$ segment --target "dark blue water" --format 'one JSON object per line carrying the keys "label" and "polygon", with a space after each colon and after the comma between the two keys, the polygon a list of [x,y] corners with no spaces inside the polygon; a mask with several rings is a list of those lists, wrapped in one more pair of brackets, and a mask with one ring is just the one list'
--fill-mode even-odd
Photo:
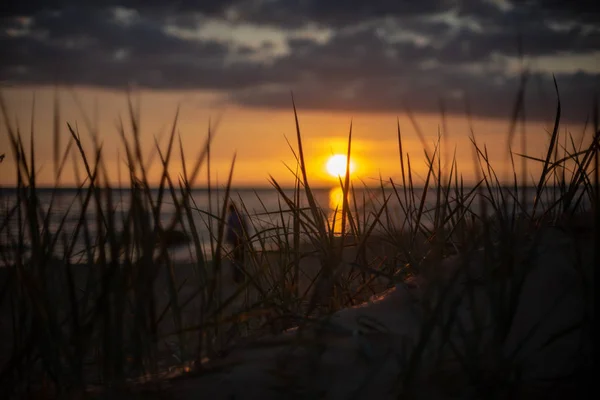
{"label": "dark blue water", "polygon": [[[247,215],[250,222],[254,245],[259,246],[260,240],[268,248],[276,247],[276,237],[283,235],[283,227],[291,228],[292,215],[283,195],[274,189],[232,189],[229,196]],[[386,210],[375,225],[375,232],[387,229],[402,230],[405,219],[404,193],[399,189],[398,193],[389,188],[359,189],[349,196],[349,205],[354,217],[363,227],[372,224],[384,203],[384,199],[389,197]],[[37,191],[42,215],[50,212],[49,232],[55,234],[63,220],[62,233],[75,242],[73,262],[84,262],[85,247],[82,234],[74,239],[73,234],[81,216],[81,200],[76,189],[40,189]],[[205,258],[211,259],[215,238],[211,238],[210,231],[216,232],[224,201],[225,190],[212,190],[209,203],[209,192],[205,189],[192,190],[193,218],[196,232],[200,238]],[[2,263],[11,258],[11,249],[18,240],[18,219],[16,214],[8,215],[18,200],[15,189],[0,188],[0,214],[3,222],[0,228],[0,244],[3,255]],[[327,227],[339,233],[341,222],[335,210],[342,207],[343,193],[340,188],[327,189],[314,189],[313,194]],[[118,232],[122,229],[122,221],[130,205],[130,191],[124,189],[111,192]],[[163,226],[168,226],[175,218],[175,206],[170,194],[165,191],[159,220]],[[431,223],[437,198],[437,189],[429,188],[423,208],[425,212],[422,222],[427,225]],[[173,249],[171,256],[180,261],[187,261],[198,256],[192,245]],[[90,227],[91,238],[96,238],[97,218],[95,203],[91,201],[85,215]],[[548,208],[559,196],[558,190],[550,189],[543,193],[540,209]],[[525,210],[531,210],[535,196],[535,188],[527,188]],[[480,215],[480,200],[476,195],[470,205],[471,211]],[[511,190],[507,187],[504,194],[508,204],[508,212],[512,212],[512,202]],[[302,194],[300,203],[307,215],[311,215],[306,197]],[[492,209],[488,192],[483,190],[488,214]],[[418,208],[423,190],[417,188],[415,200]],[[294,189],[284,190],[284,195],[290,199],[294,199]],[[451,207],[456,198],[452,191],[449,196]],[[183,229],[189,232],[191,226],[186,220]],[[59,243],[56,256],[61,256],[62,247]],[[152,196],[155,201],[159,192],[153,189]],[[494,196],[499,199],[499,192],[494,192]],[[471,189],[465,188],[464,193],[468,193]]]}

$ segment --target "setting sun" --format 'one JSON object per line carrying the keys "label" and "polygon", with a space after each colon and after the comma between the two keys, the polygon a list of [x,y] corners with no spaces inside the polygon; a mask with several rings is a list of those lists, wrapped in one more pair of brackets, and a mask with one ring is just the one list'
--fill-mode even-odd
{"label": "setting sun", "polygon": [[[331,156],[328,160],[326,165],[326,169],[329,174],[334,177],[345,176],[346,172],[347,156],[342,154],[337,154]],[[354,172],[355,168],[354,163],[350,159],[350,173]]]}

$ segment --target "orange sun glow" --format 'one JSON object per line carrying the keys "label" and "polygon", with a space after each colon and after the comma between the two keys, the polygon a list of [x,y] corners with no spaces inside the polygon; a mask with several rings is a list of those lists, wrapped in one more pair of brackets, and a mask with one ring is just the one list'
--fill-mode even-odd
{"label": "orange sun glow", "polygon": [[[329,158],[326,164],[326,170],[331,176],[336,178],[341,176],[341,177],[345,176],[346,172],[347,160],[347,156],[342,154],[336,154],[329,157]],[[352,160],[350,160],[350,173],[354,172],[355,166]]]}

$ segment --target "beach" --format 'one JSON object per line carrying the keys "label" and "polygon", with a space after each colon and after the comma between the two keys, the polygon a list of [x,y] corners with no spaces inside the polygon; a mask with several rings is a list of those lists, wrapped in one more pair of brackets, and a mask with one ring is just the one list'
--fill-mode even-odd
{"label": "beach", "polygon": [[[326,318],[327,326],[307,328],[300,333],[295,330],[234,348],[228,356],[204,367],[206,376],[184,375],[167,383],[166,391],[176,398],[194,398],[200,393],[211,398],[280,398],[285,397],[342,399],[347,398],[394,398],[395,389],[410,363],[409,355],[418,343],[429,315],[423,302],[432,294],[425,289],[427,283],[409,280],[375,296],[362,305],[343,309]],[[565,232],[555,228],[547,228],[543,234],[534,258],[529,261],[531,269],[526,278],[506,341],[501,348],[493,348],[493,333],[487,331],[481,345],[490,347],[479,367],[491,388],[507,366],[494,364],[510,355],[518,354],[512,362],[521,366],[521,376],[512,387],[495,388],[511,398],[560,398],[586,394],[585,376],[577,376],[578,369],[590,362],[592,339],[580,323],[586,313],[582,282],[577,270],[581,267],[585,274],[591,274],[594,261],[591,232]],[[448,348],[439,350],[439,345],[447,340],[441,332],[435,331],[429,339],[417,372],[413,377],[411,398],[450,398],[459,394],[475,396],[481,388],[470,386],[469,379],[455,354]],[[492,319],[489,286],[481,283],[473,287],[474,302],[465,300],[466,274],[450,282],[449,277],[464,266],[456,257],[445,260],[435,268],[440,268],[442,287],[452,284],[455,295],[450,296],[443,320],[450,318],[451,299],[459,298],[461,303],[454,318],[461,319],[466,330],[473,329],[472,305],[476,305],[481,322]],[[482,275],[486,267],[481,253],[473,257],[470,266],[472,273]],[[459,347],[464,335],[454,329],[449,334]],[[566,329],[571,331],[553,342],[550,338]]]}
{"label": "beach", "polygon": [[[460,395],[478,397],[487,385],[502,398],[562,398],[586,393],[586,377],[577,373],[590,362],[591,337],[582,322],[590,311],[585,298],[594,265],[593,232],[589,215],[555,226],[548,226],[522,240],[514,250],[518,269],[512,276],[489,274],[490,258],[484,249],[433,261],[429,273],[390,281],[381,277],[374,279],[369,292],[358,295],[359,286],[347,287],[356,304],[343,306],[332,314],[314,318],[307,324],[299,320],[276,320],[278,307],[251,306],[263,290],[272,289],[279,277],[273,272],[284,270],[278,263],[282,253],[275,251],[254,254],[262,273],[248,265],[247,273],[255,279],[240,296],[235,294],[241,287],[233,282],[231,264],[227,256],[223,259],[217,284],[218,300],[225,305],[218,317],[223,321],[213,339],[228,350],[223,353],[202,355],[199,362],[178,345],[184,342],[189,350],[197,347],[202,302],[197,293],[201,284],[198,265],[182,264],[159,268],[153,285],[156,310],[166,310],[169,305],[169,274],[173,277],[178,290],[178,299],[183,302],[180,323],[168,312],[158,325],[159,380],[139,381],[132,393],[178,399],[204,397],[218,399],[288,398],[377,399],[395,398],[400,394],[417,399],[450,398]],[[498,326],[493,291],[514,280],[522,271],[524,280],[510,326],[501,344],[497,342],[493,331],[484,326]],[[323,267],[323,259],[317,250],[306,243],[299,267],[303,273],[299,289],[310,293],[306,299],[319,298],[320,280],[313,281]],[[351,272],[357,259],[356,246],[349,240],[337,269],[338,278]],[[372,237],[366,256],[369,260],[394,258],[390,247]],[[477,362],[476,380],[463,363],[473,343],[478,343],[480,354],[472,360]],[[84,287],[93,268],[80,264],[73,267],[75,285]],[[519,379],[503,376],[515,367],[520,371]],[[107,389],[91,384],[90,393],[99,395]],[[193,361],[184,368],[180,361],[186,358]],[[178,336],[178,322],[184,329],[183,336]],[[478,323],[485,328],[475,334]],[[125,320],[136,316],[126,313]],[[426,327],[434,321],[431,331]]]}

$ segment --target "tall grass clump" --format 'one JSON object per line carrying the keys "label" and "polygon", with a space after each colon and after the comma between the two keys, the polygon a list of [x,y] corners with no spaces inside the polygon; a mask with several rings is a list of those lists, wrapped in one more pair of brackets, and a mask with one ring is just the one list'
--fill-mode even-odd
{"label": "tall grass clump", "polygon": [[[156,140],[153,152],[147,158],[142,155],[140,117],[130,99],[128,123],[121,120],[118,129],[127,169],[125,182],[115,189],[108,174],[100,134],[89,120],[85,119],[91,151],[76,125],[62,122],[59,102],[55,100],[53,140],[54,187],[50,189],[50,203],[42,204],[39,198],[49,190],[37,186],[36,176],[38,172],[33,106],[28,150],[25,146],[21,127],[11,123],[11,115],[4,102],[0,103],[3,121],[16,171],[16,185],[12,203],[7,204],[0,229],[3,239],[0,304],[2,310],[3,344],[0,386],[5,396],[16,398],[41,395],[45,397],[66,396],[86,393],[95,386],[109,393],[122,391],[138,382],[155,381],[157,376],[173,366],[186,369],[192,364],[220,353],[228,346],[223,333],[223,310],[240,296],[241,290],[221,298],[223,243],[225,212],[234,169],[235,157],[224,190],[223,208],[217,212],[202,209],[202,220],[209,226],[210,238],[200,238],[197,224],[199,209],[194,203],[191,191],[210,158],[211,128],[190,169],[179,139],[179,152],[183,173],[175,177],[168,171],[176,158],[178,113],[174,117],[165,149]],[[70,203],[58,206],[61,177],[71,159],[78,186]],[[193,265],[184,268],[174,263],[169,250],[174,245],[187,246],[194,257]],[[151,185],[148,171],[157,156],[161,171],[158,187]],[[165,205],[175,208],[170,222],[160,218]],[[212,251],[202,248],[202,240],[210,240]],[[66,133],[69,139],[65,147],[60,145]],[[65,229],[70,222],[74,228]]]}
{"label": "tall grass clump", "polygon": [[[249,209],[242,198],[233,198],[235,154],[224,186],[211,183],[211,144],[216,132],[211,125],[190,169],[178,131],[178,112],[174,118],[164,147],[157,138],[152,153],[143,155],[139,112],[129,99],[127,120],[117,126],[126,167],[124,183],[114,188],[108,175],[100,132],[85,118],[88,139],[82,137],[76,125],[61,121],[60,104],[55,100],[53,132],[54,185],[48,205],[39,201],[44,188],[38,188],[33,107],[27,150],[21,127],[11,123],[10,112],[2,100],[0,105],[16,172],[16,187],[1,219],[3,277],[0,289],[1,322],[6,331],[0,375],[0,386],[7,397],[70,396],[99,392],[108,396],[148,387],[159,390],[168,373],[205,372],[210,362],[259,337],[297,327],[288,344],[308,348],[316,372],[328,337],[337,334],[361,337],[366,331],[398,340],[380,321],[363,319],[359,330],[349,332],[330,319],[339,310],[362,303],[385,289],[416,284],[419,288],[420,323],[417,337],[408,340],[403,352],[392,355],[400,367],[394,383],[395,395],[412,396],[421,386],[443,386],[441,376],[452,371],[453,386],[476,396],[506,395],[505,389],[522,387],[527,359],[574,332],[581,333],[583,344],[593,335],[593,288],[589,261],[574,262],[586,310],[580,319],[547,337],[540,348],[529,349],[542,325],[536,325],[506,354],[524,291],[549,228],[557,227],[576,235],[575,217],[592,212],[596,244],[598,240],[598,151],[600,132],[596,108],[592,136],[578,143],[571,134],[560,135],[561,105],[558,95],[553,127],[544,156],[523,155],[512,150],[514,127],[525,120],[522,102],[526,79],[522,80],[506,145],[511,179],[499,179],[486,148],[470,130],[476,183],[465,184],[457,158],[445,159],[446,123],[434,144],[427,143],[415,119],[408,113],[423,146],[427,170],[422,181],[416,177],[415,160],[405,149],[402,127],[397,123],[400,181],[380,178],[377,187],[359,186],[350,177],[353,129],[349,126],[346,173],[338,182],[343,201],[332,211],[320,204],[307,169],[299,118],[294,101],[295,145],[289,144],[297,165],[287,166],[296,179],[290,191],[270,176],[270,182],[278,195],[278,207],[267,207],[256,192],[262,210]],[[230,249],[224,242],[227,206],[231,200],[250,218],[243,283],[232,288],[227,282]],[[78,183],[71,203],[57,206],[61,176],[71,160]],[[197,204],[192,193],[203,171],[208,177],[209,204]],[[170,248],[176,244],[189,250],[193,262],[184,266],[174,262]],[[532,180],[526,175],[527,163],[541,163],[541,174]],[[154,162],[160,167],[158,186],[151,184],[148,171]],[[178,155],[181,166],[177,177],[170,172]],[[361,387],[370,385],[374,373],[366,375]],[[162,217],[167,206],[174,210],[167,221]],[[524,173],[518,178],[517,159]],[[220,197],[213,205],[212,192]]]}
{"label": "tall grass clump", "polygon": [[[272,183],[280,194],[280,209],[248,210],[241,198],[238,205],[248,216],[254,212],[249,231],[245,282],[232,290],[226,287],[230,249],[224,244],[225,222],[234,174],[235,156],[225,186],[211,186],[210,173],[211,142],[216,134],[212,125],[191,166],[186,161],[182,140],[177,134],[178,111],[173,119],[164,148],[156,138],[152,153],[143,156],[140,114],[129,97],[127,121],[119,120],[118,130],[125,167],[124,180],[119,172],[119,187],[113,187],[114,177],[108,176],[104,147],[97,127],[83,114],[87,138],[82,136],[77,124],[62,121],[59,102],[55,98],[52,136],[54,187],[38,187],[34,103],[27,150],[21,127],[12,123],[10,111],[2,99],[0,106],[16,174],[16,187],[8,192],[0,231],[3,241],[0,302],[3,326],[7,327],[0,376],[0,386],[7,397],[70,396],[99,391],[107,395],[126,392],[138,387],[157,384],[174,368],[179,372],[202,368],[207,360],[219,358],[241,337],[276,332],[309,320],[354,301],[338,279],[334,286],[332,278],[341,260],[343,241],[338,244],[335,226],[329,225],[327,214],[317,203],[308,183],[299,128],[297,134],[299,148],[298,167],[300,171],[291,199],[273,178]],[[63,174],[70,161],[78,184],[67,205],[60,192]],[[196,204],[192,193],[204,168],[208,177],[209,204]],[[169,249],[174,245],[187,247],[193,260],[191,265],[177,265]],[[308,278],[300,263],[316,253],[323,268]],[[347,200],[341,211],[343,231],[348,221],[354,227]],[[150,181],[150,170],[155,162],[160,168],[158,187]],[[179,154],[181,175],[173,176],[169,171]],[[342,185],[347,198],[350,185],[348,175]],[[172,211],[168,222],[161,217],[168,206]],[[211,192],[217,192],[219,205],[213,206]],[[361,229],[372,230],[375,222]]]}
{"label": "tall grass clump", "polygon": [[[593,267],[597,261],[598,219],[598,193],[597,164],[600,136],[597,105],[594,110],[594,132],[578,142],[571,133],[561,134],[561,105],[557,83],[553,126],[543,156],[534,156],[513,151],[514,128],[525,121],[523,101],[526,76],[519,89],[507,142],[509,179],[500,178],[490,160],[487,147],[478,140],[472,128],[470,133],[476,182],[470,185],[465,184],[456,157],[442,161],[442,133],[431,149],[412,116],[414,127],[422,141],[427,171],[422,182],[417,182],[409,154],[404,151],[402,130],[398,123],[397,133],[401,182],[380,180],[380,189],[365,187],[361,193],[379,201],[357,201],[357,193],[347,173],[339,182],[343,197],[340,209],[333,210],[333,218],[316,204],[306,171],[299,120],[295,109],[297,150],[293,150],[298,166],[289,170],[296,175],[296,191],[289,197],[273,178],[273,184],[292,212],[293,235],[285,231],[277,237],[280,247],[278,265],[287,266],[288,278],[280,278],[282,288],[291,281],[290,298],[303,307],[305,319],[299,322],[298,336],[302,338],[305,326],[316,327],[317,336],[303,342],[317,361],[324,354],[328,335],[344,332],[344,327],[330,325],[328,316],[341,308],[359,303],[371,294],[395,285],[419,285],[421,317],[418,336],[399,354],[395,354],[400,371],[395,389],[399,396],[414,396],[425,386],[482,397],[503,397],[526,393],[542,385],[547,391],[567,381],[579,387],[588,381],[591,364],[589,352],[593,337]],[[532,301],[531,280],[554,274],[557,263],[578,278],[565,293],[556,293],[549,314],[522,317]],[[539,354],[550,351],[574,336],[578,336],[574,375],[531,378],[527,368]],[[320,269],[312,279],[310,296],[299,296],[296,291],[298,266],[302,257],[316,257]],[[552,324],[552,310],[563,306],[569,295],[575,295],[578,306],[571,314],[572,319],[548,334],[547,325]],[[341,335],[358,335],[362,329],[398,340],[388,328],[377,322],[362,320],[363,328]],[[527,177],[527,163],[539,163],[541,171],[537,177]],[[318,385],[318,362],[311,365],[313,385]],[[301,251],[299,235],[306,235],[310,251]],[[302,187],[309,207],[302,207],[297,192]],[[351,159],[352,128],[350,124],[347,159]],[[526,131],[522,128],[521,148],[526,148]],[[573,250],[564,250],[561,240],[568,240]],[[565,257],[554,261],[547,253]],[[520,178],[516,166],[519,158],[522,171]],[[363,388],[374,376],[368,373]],[[551,253],[556,245],[564,253]],[[297,388],[287,382],[283,389]]]}
{"label": "tall grass clump", "polygon": [[[596,216],[598,190],[594,160],[598,158],[599,134],[597,121],[593,133],[584,146],[583,140],[577,145],[571,133],[560,136],[561,104],[556,83],[557,100],[553,127],[544,158],[517,153],[512,150],[512,128],[509,137],[507,150],[513,173],[512,183],[500,180],[490,162],[486,146],[480,144],[471,129],[477,183],[467,191],[457,170],[457,160],[453,159],[447,175],[441,171],[438,147],[431,160],[426,156],[429,169],[424,187],[432,184],[436,196],[433,207],[426,211],[432,223],[421,224],[423,197],[419,206],[406,213],[406,218],[415,221],[409,231],[411,242],[426,241],[431,244],[420,258],[405,260],[412,273],[424,276],[429,283],[425,306],[424,320],[419,339],[404,362],[406,367],[400,379],[400,386],[405,394],[413,392],[426,359],[430,356],[436,359],[433,370],[443,374],[453,362],[459,366],[466,386],[477,396],[512,396],[526,384],[533,385],[541,382],[524,382],[522,377],[531,359],[573,334],[581,334],[578,368],[588,372],[590,359],[586,355],[592,338],[593,306],[592,260],[581,256],[593,248],[592,242],[583,240],[577,248],[578,238],[594,231],[597,239],[599,225],[577,223],[577,218]],[[574,240],[576,257],[568,258],[569,267],[579,278],[579,284],[570,289],[581,293],[582,317],[543,338],[545,326],[551,318],[551,314],[542,316],[517,344],[511,343],[511,335],[518,327],[521,309],[528,307],[523,298],[531,299],[531,290],[527,284],[534,268],[546,268],[548,274],[553,274],[552,265],[558,262],[543,256],[554,245],[548,237],[551,228],[557,228]],[[541,164],[541,174],[531,182],[518,178],[515,162],[517,157]],[[515,126],[524,110],[518,100],[511,127]],[[443,259],[453,257],[456,268],[443,271]],[[410,204],[415,191],[410,189],[398,201]],[[555,293],[555,307],[561,307],[565,293]],[[546,383],[557,384],[565,377],[549,377]],[[461,305],[471,312],[459,317]],[[519,93],[519,99],[525,89],[523,80]],[[512,345],[511,350],[507,355],[505,350]],[[486,313],[477,312],[483,308],[487,309]],[[577,378],[588,379],[581,374]]]}

